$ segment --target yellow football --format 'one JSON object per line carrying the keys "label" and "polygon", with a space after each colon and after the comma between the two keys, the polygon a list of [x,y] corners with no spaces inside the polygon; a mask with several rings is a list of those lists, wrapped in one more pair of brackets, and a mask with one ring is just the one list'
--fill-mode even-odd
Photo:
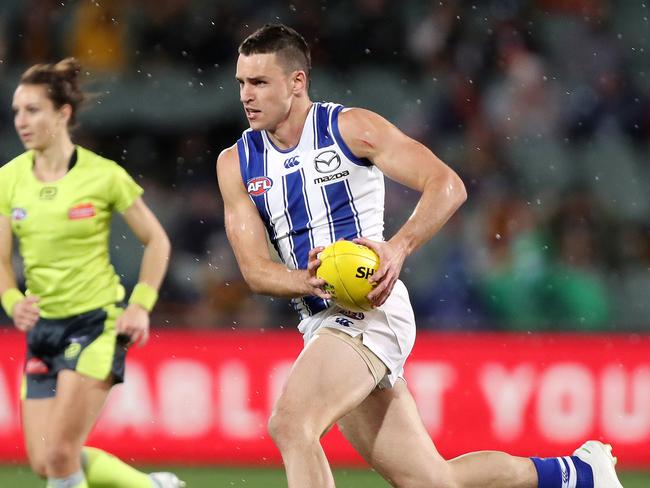
{"label": "yellow football", "polygon": [[326,281],[324,288],[332,297],[332,301],[346,310],[355,311],[367,311],[373,308],[366,295],[375,287],[367,279],[376,272],[379,266],[379,258],[374,251],[365,246],[356,244],[350,241],[340,240],[326,247],[319,255],[321,263],[317,271],[317,277]]}

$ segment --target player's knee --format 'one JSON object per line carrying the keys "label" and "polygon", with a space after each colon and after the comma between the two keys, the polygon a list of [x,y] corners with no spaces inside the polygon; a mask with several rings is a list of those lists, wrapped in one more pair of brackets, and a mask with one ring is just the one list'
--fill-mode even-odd
{"label": "player's knee", "polygon": [[295,427],[291,425],[292,423],[288,415],[280,411],[274,410],[268,421],[267,427],[269,434],[277,446],[279,447],[290,442],[290,438],[292,437]]}
{"label": "player's knee", "polygon": [[303,445],[312,441],[318,437],[310,434],[310,430],[309,423],[300,418],[281,410],[275,410],[270,417],[268,423],[268,432],[278,448],[282,449],[290,446]]}

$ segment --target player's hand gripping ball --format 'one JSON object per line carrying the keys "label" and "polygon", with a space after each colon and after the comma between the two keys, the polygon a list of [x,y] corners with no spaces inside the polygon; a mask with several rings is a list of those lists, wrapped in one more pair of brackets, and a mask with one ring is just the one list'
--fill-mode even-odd
{"label": "player's hand gripping ball", "polygon": [[379,259],[376,253],[368,247],[356,244],[350,241],[340,240],[326,247],[319,255],[321,263],[316,272],[318,278],[325,280],[326,284],[324,288],[332,297],[333,302],[346,310],[355,311],[368,311],[372,309],[372,304],[368,301],[367,296],[374,287],[368,280],[377,270],[379,266]]}

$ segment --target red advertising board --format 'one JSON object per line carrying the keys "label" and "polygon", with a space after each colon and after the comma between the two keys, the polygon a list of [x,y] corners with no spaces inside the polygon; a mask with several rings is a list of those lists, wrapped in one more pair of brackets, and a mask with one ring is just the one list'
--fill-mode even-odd
{"label": "red advertising board", "polygon": [[[612,443],[622,465],[629,467],[650,467],[650,336],[626,335],[588,335],[441,334],[421,333],[406,368],[406,379],[418,403],[423,420],[442,454],[449,458],[471,450],[498,449],[521,455],[567,455],[587,438],[600,438]],[[133,349],[129,354],[126,383],[114,389],[89,444],[100,446],[126,459],[147,462],[238,464],[278,464],[280,456],[266,433],[266,421],[288,371],[303,344],[299,333],[166,331],[154,333],[148,346]],[[0,462],[25,459],[20,427],[18,391],[24,355],[24,337],[11,329],[0,331]],[[336,464],[358,464],[360,460],[335,428],[323,440],[328,457]]]}

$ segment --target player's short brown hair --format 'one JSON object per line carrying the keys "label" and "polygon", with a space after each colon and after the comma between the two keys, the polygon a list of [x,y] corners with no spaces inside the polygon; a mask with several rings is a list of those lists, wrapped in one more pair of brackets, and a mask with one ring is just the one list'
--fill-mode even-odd
{"label": "player's short brown hair", "polygon": [[311,69],[311,56],[309,46],[302,35],[290,27],[283,24],[266,24],[248,36],[240,45],[238,49],[239,53],[244,55],[276,53],[278,59],[285,69],[286,72],[302,70],[309,77]]}

